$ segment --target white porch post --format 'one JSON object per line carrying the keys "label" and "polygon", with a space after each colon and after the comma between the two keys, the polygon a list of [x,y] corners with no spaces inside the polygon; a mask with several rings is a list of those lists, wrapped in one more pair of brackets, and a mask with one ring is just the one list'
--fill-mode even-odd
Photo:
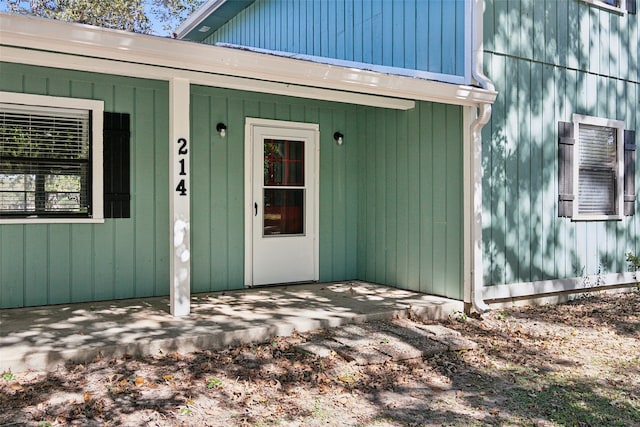
{"label": "white porch post", "polygon": [[169,157],[170,169],[170,230],[170,311],[172,315],[177,316],[189,315],[190,309],[190,182],[189,178],[190,174],[190,80],[181,78],[172,78],[169,83],[170,88],[169,105],[169,117],[170,153]]}

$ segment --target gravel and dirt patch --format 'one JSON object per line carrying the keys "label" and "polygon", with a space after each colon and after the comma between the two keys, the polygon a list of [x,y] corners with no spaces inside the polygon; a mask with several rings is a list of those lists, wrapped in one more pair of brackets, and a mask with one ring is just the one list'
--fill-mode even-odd
{"label": "gravel and dirt patch", "polygon": [[449,321],[428,325],[416,320],[401,319],[274,338],[269,342],[212,352],[158,354],[142,358],[99,359],[85,365],[70,365],[49,373],[3,373],[0,383],[0,425],[50,426],[67,425],[194,426],[486,426],[640,426],[640,291],[613,295],[601,294],[581,298],[568,304],[493,311],[482,320],[455,313]]}

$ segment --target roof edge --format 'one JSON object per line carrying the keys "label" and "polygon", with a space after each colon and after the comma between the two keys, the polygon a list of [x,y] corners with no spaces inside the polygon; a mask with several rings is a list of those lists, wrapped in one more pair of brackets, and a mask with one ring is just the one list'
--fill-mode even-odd
{"label": "roof edge", "polygon": [[164,69],[162,80],[170,80],[175,73],[194,73],[211,76],[207,79],[209,86],[217,86],[215,77],[237,78],[249,83],[246,90],[260,91],[257,81],[307,88],[324,93],[331,91],[358,94],[354,98],[369,96],[412,101],[418,100],[470,106],[494,102],[497,93],[473,86],[453,84],[387,74],[335,65],[317,63],[236,49],[232,49],[84,25],[67,23],[39,18],[0,13],[0,45],[13,48],[70,55],[88,59],[98,59]]}

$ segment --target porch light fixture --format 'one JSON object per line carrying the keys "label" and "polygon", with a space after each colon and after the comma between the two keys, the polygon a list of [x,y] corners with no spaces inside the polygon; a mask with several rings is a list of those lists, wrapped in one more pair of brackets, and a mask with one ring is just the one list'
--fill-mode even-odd
{"label": "porch light fixture", "polygon": [[227,126],[223,123],[221,122],[216,125],[216,130],[219,134],[221,138],[225,138],[226,134]]}
{"label": "porch light fixture", "polygon": [[338,145],[342,145],[343,143],[343,139],[344,135],[343,134],[339,132],[335,132],[333,135],[334,140],[336,141]]}

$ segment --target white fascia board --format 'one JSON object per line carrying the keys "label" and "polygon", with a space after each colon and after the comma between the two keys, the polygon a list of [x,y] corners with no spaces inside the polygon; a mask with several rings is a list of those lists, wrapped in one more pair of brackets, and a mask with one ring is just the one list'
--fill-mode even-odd
{"label": "white fascia board", "polygon": [[183,70],[176,70],[169,68],[110,61],[105,59],[91,58],[48,52],[44,52],[0,46],[0,61],[22,64],[99,73],[105,73],[140,78],[168,81],[169,77],[187,79],[193,84],[198,85],[263,93],[352,104],[401,110],[409,110],[415,108],[415,101],[411,100],[332,90],[251,79]]}
{"label": "white fascia board", "polygon": [[[0,14],[0,45],[79,56],[85,60],[89,58],[106,59],[114,63],[138,64],[168,69],[168,75],[157,78],[165,80],[175,77],[177,72],[194,72],[212,75],[238,77],[260,81],[256,83],[272,82],[309,88],[324,89],[409,100],[420,100],[468,106],[494,102],[497,93],[468,85],[456,85],[426,80],[383,74],[359,69],[320,64],[245,51],[100,28],[78,24],[71,24],[31,17],[4,14]],[[101,72],[109,73],[109,67]]]}

